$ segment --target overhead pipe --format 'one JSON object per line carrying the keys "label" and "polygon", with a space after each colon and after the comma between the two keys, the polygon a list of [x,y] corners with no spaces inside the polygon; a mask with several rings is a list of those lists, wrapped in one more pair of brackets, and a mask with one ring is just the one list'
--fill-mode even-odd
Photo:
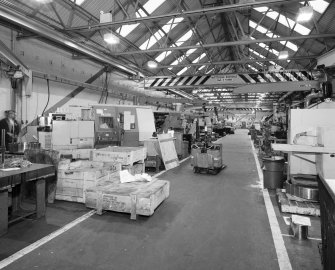
{"label": "overhead pipe", "polygon": [[137,76],[139,74],[144,77],[139,70],[131,68],[101,52],[97,52],[88,46],[81,44],[49,27],[41,24],[41,23],[34,20],[16,12],[8,7],[0,5],[0,17],[10,22],[11,23],[27,29],[32,32],[37,34],[40,36],[66,47],[88,56],[102,63],[115,67],[129,75],[133,75]]}

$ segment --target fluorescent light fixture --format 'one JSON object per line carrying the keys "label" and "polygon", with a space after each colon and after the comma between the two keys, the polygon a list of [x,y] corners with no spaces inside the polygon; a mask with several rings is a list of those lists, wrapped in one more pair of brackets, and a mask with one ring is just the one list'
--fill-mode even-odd
{"label": "fluorescent light fixture", "polygon": [[69,41],[68,41],[64,41],[65,44],[76,49],[79,47],[74,43]]}
{"label": "fluorescent light fixture", "polygon": [[149,61],[148,60],[147,65],[150,69],[154,69],[157,68],[158,65],[157,62],[153,61]]}
{"label": "fluorescent light fixture", "polygon": [[280,51],[278,57],[278,59],[287,59],[289,55],[288,52],[289,51]]}
{"label": "fluorescent light fixture", "polygon": [[297,22],[305,22],[310,20],[313,16],[313,7],[309,6],[304,6],[299,9],[299,12],[297,18]]}
{"label": "fluorescent light fixture", "polygon": [[108,34],[104,34],[104,38],[105,42],[107,42],[109,44],[114,45],[119,44],[120,40],[119,38],[112,33],[106,33]]}

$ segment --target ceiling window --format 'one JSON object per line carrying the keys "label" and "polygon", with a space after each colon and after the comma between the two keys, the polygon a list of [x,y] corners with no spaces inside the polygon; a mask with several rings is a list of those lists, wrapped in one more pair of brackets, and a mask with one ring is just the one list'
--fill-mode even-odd
{"label": "ceiling window", "polygon": [[183,18],[179,17],[181,18],[175,18],[171,19],[168,23],[163,26],[161,30],[156,31],[153,35],[149,36],[151,37],[145,41],[139,48],[142,50],[149,49],[155,44],[162,38],[166,35],[164,34],[167,33],[170,31],[181,22],[185,19]]}
{"label": "ceiling window", "polygon": [[[175,44],[174,44],[169,47],[173,47],[180,46],[187,41],[192,37],[193,33],[192,29],[187,32],[181,37],[176,41],[175,40]],[[156,58],[156,61],[160,62],[171,53],[168,54],[165,54],[165,52],[164,52]],[[192,48],[191,50],[187,50],[189,51],[193,50]],[[165,57],[162,56],[166,55],[165,56]],[[197,45],[199,44],[198,42]]]}
{"label": "ceiling window", "polygon": [[250,69],[256,72],[258,72],[258,70],[252,66],[251,65],[247,65]]}
{"label": "ceiling window", "polygon": [[[317,0],[319,1],[308,1],[308,4],[317,12],[321,14],[323,14],[326,10],[328,8],[329,4],[327,1],[321,0]],[[305,2],[299,2],[304,5]]]}
{"label": "ceiling window", "polygon": [[[276,21],[278,18],[278,22],[287,27],[290,29],[292,29],[296,32],[302,35],[308,35],[311,31],[310,29],[298,23],[297,23],[293,20],[281,14],[280,14],[276,11],[274,11],[270,9],[266,14],[266,16]],[[257,7],[252,9],[262,13],[266,12],[269,9],[266,7]]]}
{"label": "ceiling window", "polygon": [[193,53],[198,49],[196,48],[194,49],[189,49],[185,54],[181,56],[169,65],[176,65],[183,61],[184,59]]}
{"label": "ceiling window", "polygon": [[154,59],[158,62],[159,62],[163,61],[167,56],[171,54],[172,51],[167,51],[163,52],[158,56]]}
{"label": "ceiling window", "polygon": [[184,73],[184,71],[185,73],[188,68],[189,67],[187,67],[185,67],[176,74],[179,75],[180,75]]}
{"label": "ceiling window", "polygon": [[207,66],[205,65],[204,65],[200,67],[199,66],[198,70],[201,70]]}
{"label": "ceiling window", "polygon": [[[280,36],[275,34],[269,30],[260,25],[257,26],[257,22],[256,24],[255,22],[250,20],[249,22],[249,26],[252,28],[257,29],[255,30],[271,38],[279,38]],[[295,52],[298,50],[298,46],[293,43],[289,41],[279,41],[280,43],[286,47],[287,47]]]}
{"label": "ceiling window", "polygon": [[73,2],[78,5],[80,5],[86,0],[70,0]]}
{"label": "ceiling window", "polygon": [[198,63],[200,60],[206,56],[206,53],[202,53],[201,55],[191,62],[194,63]]}
{"label": "ceiling window", "polygon": [[250,48],[249,47],[249,51],[258,56],[261,58],[265,58],[266,57],[256,51]]}
{"label": "ceiling window", "polygon": [[211,69],[205,73],[207,74],[211,73],[214,69],[213,67],[212,69]]}
{"label": "ceiling window", "polygon": [[[138,9],[135,14],[137,18],[144,17],[148,16],[147,15],[146,12],[149,14],[153,13],[165,0],[150,0],[145,4],[143,5],[143,9]],[[132,24],[121,26],[121,27],[117,29],[117,31],[121,36],[125,37],[133,31],[139,24],[140,23],[135,23],[137,24]]]}
{"label": "ceiling window", "polygon": [[181,37],[176,41],[175,42],[176,45],[179,46],[180,46],[187,41],[192,37],[193,33],[192,29],[191,29],[187,32]]}

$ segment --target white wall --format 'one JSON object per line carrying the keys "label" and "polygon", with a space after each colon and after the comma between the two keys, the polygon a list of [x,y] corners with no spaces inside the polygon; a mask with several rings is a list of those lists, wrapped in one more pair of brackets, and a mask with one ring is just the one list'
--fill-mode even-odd
{"label": "white wall", "polygon": [[[29,38],[18,40],[15,39],[17,32],[13,33],[14,40],[11,43],[11,30],[7,28],[0,26],[0,38],[9,48],[13,47],[13,51],[18,58],[30,69],[46,73],[53,74],[81,82],[88,80],[92,76],[104,67],[87,59],[81,60],[74,60],[71,53],[46,43],[34,38]],[[22,103],[22,119],[25,123],[31,121],[41,114],[47,102],[48,95],[46,79],[33,78],[32,87],[32,96],[23,96]],[[101,93],[86,89],[79,94],[64,105],[61,109],[66,110],[73,105],[78,106],[88,106],[89,104],[98,103]],[[47,109],[62,99],[77,87],[50,81],[50,100]],[[10,109],[11,97],[11,91],[9,79],[0,75],[0,119],[4,110]],[[112,73],[109,77],[110,90],[122,90],[126,87],[133,91],[137,91],[137,84],[118,74]],[[107,104],[122,104],[133,105],[132,101],[108,97]],[[104,86],[105,74],[94,82],[93,85]],[[16,109],[21,112],[21,107]],[[154,110],[157,107],[153,106]]]}
{"label": "white wall", "polygon": [[5,109],[6,110],[11,109],[11,98],[12,92],[10,84],[10,81],[6,78],[4,73],[2,72],[0,72],[0,119],[3,118]]}

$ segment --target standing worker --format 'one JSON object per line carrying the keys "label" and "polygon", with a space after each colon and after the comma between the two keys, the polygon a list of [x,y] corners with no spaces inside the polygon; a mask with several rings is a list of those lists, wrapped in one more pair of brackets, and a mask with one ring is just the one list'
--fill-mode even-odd
{"label": "standing worker", "polygon": [[6,110],[5,113],[6,117],[0,121],[0,142],[2,141],[1,135],[2,133],[1,131],[4,129],[6,131],[5,136],[5,146],[8,151],[8,144],[11,143],[15,142],[17,141],[17,137],[20,131],[20,125],[15,118],[16,116],[16,112],[13,110]]}

